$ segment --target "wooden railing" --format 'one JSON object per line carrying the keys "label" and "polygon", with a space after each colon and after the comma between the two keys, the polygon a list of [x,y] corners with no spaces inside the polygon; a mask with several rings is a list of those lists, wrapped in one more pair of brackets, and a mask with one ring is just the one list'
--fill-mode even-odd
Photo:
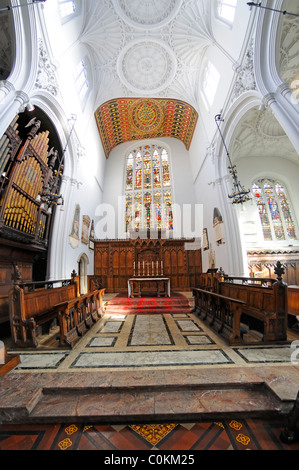
{"label": "wooden railing", "polygon": [[224,275],[222,279],[224,283],[225,282],[236,284],[252,286],[269,287],[271,287],[276,281],[276,279],[270,278],[256,278],[250,277],[232,276]]}
{"label": "wooden railing", "polygon": [[[278,279],[237,277],[231,276],[227,276],[222,273],[217,273],[211,276],[209,273],[202,274],[200,278],[202,284],[198,287],[205,291],[220,295],[226,298],[234,299],[243,302],[241,311],[242,315],[240,322],[247,324],[248,329],[257,330],[260,334],[261,338],[261,342],[274,342],[285,341],[287,337],[288,299],[288,287],[282,280],[282,276],[284,269],[278,261],[275,270]],[[239,313],[237,315],[237,322],[239,322]]]}
{"label": "wooden railing", "polygon": [[205,290],[197,288],[193,288],[193,294],[195,303],[194,312],[203,320],[209,322],[210,326],[227,339],[230,345],[238,344],[242,344],[242,333],[240,324],[242,309],[245,304],[245,302]]}
{"label": "wooden railing", "polygon": [[105,289],[101,289],[83,295],[78,298],[63,302],[55,306],[55,310],[58,317],[60,329],[60,341],[59,339],[60,346],[66,347],[73,347],[77,342],[96,321],[101,317],[103,309],[103,298]]}

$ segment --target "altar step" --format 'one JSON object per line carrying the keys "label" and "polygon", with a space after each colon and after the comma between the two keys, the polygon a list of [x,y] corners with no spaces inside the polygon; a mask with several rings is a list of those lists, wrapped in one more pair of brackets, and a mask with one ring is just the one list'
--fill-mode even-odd
{"label": "altar step", "polygon": [[32,395],[29,403],[20,410],[16,404],[9,417],[8,409],[2,419],[3,424],[9,422],[20,423],[79,423],[136,423],[193,422],[199,420],[234,418],[245,418],[276,417],[285,411],[276,396],[263,384],[223,384],[187,386],[164,386],[158,385],[150,387],[146,386],[122,387],[109,388],[93,386],[85,387],[83,383],[80,387],[54,387],[50,385]]}
{"label": "altar step", "polygon": [[120,295],[108,301],[105,306],[105,313],[109,315],[120,314],[140,314],[144,313],[146,314],[150,313],[161,314],[165,313],[172,314],[186,314],[191,312],[191,308],[188,299],[184,296],[180,294],[174,294],[170,297],[158,298],[157,297],[149,296],[138,298],[129,298],[123,295]]}

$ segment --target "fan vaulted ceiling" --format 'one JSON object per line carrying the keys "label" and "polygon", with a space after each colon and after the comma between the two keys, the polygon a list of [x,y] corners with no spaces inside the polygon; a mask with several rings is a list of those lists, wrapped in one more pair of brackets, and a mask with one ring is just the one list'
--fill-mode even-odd
{"label": "fan vaulted ceiling", "polygon": [[[149,110],[148,103],[150,98],[151,110],[163,108],[162,122],[157,128],[157,133],[151,128],[150,137],[161,135],[179,138],[189,147],[197,118],[198,96],[198,84],[202,60],[207,47],[214,43],[210,22],[211,12],[211,1],[183,0],[105,0],[87,2],[86,21],[80,40],[89,47],[95,69],[98,91],[96,102],[96,119],[107,158],[113,147],[127,140],[124,135],[131,139],[149,137],[149,132],[140,132],[136,134],[136,123],[125,113],[118,113],[118,120],[111,112],[107,114],[107,102],[111,106],[111,100],[119,100],[123,103],[126,98],[145,99],[144,106]],[[185,109],[192,107],[192,119],[188,121],[189,126],[186,139],[186,121],[182,120],[175,122],[179,128],[175,130],[175,135],[165,130],[173,118],[173,107],[161,103],[164,98],[170,99],[172,104],[177,100],[178,106],[183,105]]]}

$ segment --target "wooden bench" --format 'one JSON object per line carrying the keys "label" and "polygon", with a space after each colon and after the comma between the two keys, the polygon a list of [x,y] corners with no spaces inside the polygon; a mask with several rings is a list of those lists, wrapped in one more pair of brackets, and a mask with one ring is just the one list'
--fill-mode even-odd
{"label": "wooden bench", "polygon": [[70,279],[47,282],[29,283],[16,282],[9,293],[9,310],[11,333],[13,342],[16,347],[37,347],[38,327],[46,327],[50,325],[57,316],[56,304],[79,297],[78,284],[74,276]]}
{"label": "wooden bench", "polygon": [[261,333],[261,342],[273,342],[286,341],[287,337],[287,313],[288,309],[287,296],[287,285],[277,280],[256,280],[246,279],[246,283],[238,283],[238,279],[230,278],[229,283],[224,277],[224,282],[220,282],[218,292],[225,295],[244,301],[246,305],[243,306],[242,313],[242,322],[248,324],[249,328]]}
{"label": "wooden bench", "polygon": [[276,266],[275,271],[278,277],[277,279],[256,278],[244,277],[236,277],[223,275],[215,277],[213,292],[227,297],[243,301],[241,322],[247,324],[249,328],[258,332],[260,337],[260,342],[279,342],[287,340],[288,297],[288,287],[282,280],[282,275],[284,271],[279,261]]}
{"label": "wooden bench", "polygon": [[59,344],[63,347],[73,347],[77,342],[96,321],[101,317],[103,309],[103,298],[105,289],[101,289],[61,303],[55,306],[55,310],[58,317],[60,329],[60,335]]}
{"label": "wooden bench", "polygon": [[[9,293],[9,306],[11,333],[14,346],[22,348],[36,348],[38,344],[38,332],[40,329],[49,331],[49,327],[55,318],[60,326],[60,346],[72,346],[75,342],[76,333],[79,339],[92,324],[99,319],[102,313],[103,305],[103,297],[105,289],[94,290],[84,295],[80,296],[78,283],[76,279],[76,274],[73,270],[72,279],[62,280],[22,283],[19,276],[16,273],[14,286]],[[74,330],[71,335],[72,327]]]}
{"label": "wooden bench", "polygon": [[240,322],[241,321],[242,309],[244,308],[245,302],[206,290],[197,288],[192,288],[195,304],[193,311],[204,321],[207,321],[214,330],[225,337],[230,345],[241,344],[243,333]]}

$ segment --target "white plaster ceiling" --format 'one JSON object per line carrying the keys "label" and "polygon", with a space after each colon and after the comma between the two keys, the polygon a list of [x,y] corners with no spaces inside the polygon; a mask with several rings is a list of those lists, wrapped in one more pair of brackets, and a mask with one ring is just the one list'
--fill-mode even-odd
{"label": "white plaster ceiling", "polygon": [[233,161],[236,163],[242,158],[259,157],[276,157],[288,159],[298,164],[298,156],[296,151],[286,134],[269,107],[265,108],[254,107],[247,112],[236,127],[230,148],[230,153]]}
{"label": "white plaster ceiling", "polygon": [[[236,162],[241,158],[260,157],[277,157],[286,159],[298,164],[298,154],[286,134],[269,107],[255,107],[248,111],[242,119],[235,130],[231,145],[230,152],[233,161]],[[278,49],[278,71],[281,77],[290,87],[294,94],[294,98],[299,99],[298,89],[299,77],[299,25],[298,18],[285,15],[282,20]],[[285,4],[286,10],[299,14],[299,4],[295,5],[294,0],[290,0]]]}
{"label": "white plaster ceiling", "polygon": [[89,47],[95,70],[98,92],[95,103],[96,107],[108,100],[119,97],[169,97],[184,100],[198,109],[198,88],[202,59],[207,47],[214,43],[210,19],[213,2],[206,0],[199,1],[195,0],[108,0],[94,1],[85,3],[87,9],[85,14],[86,20],[80,40]]}

